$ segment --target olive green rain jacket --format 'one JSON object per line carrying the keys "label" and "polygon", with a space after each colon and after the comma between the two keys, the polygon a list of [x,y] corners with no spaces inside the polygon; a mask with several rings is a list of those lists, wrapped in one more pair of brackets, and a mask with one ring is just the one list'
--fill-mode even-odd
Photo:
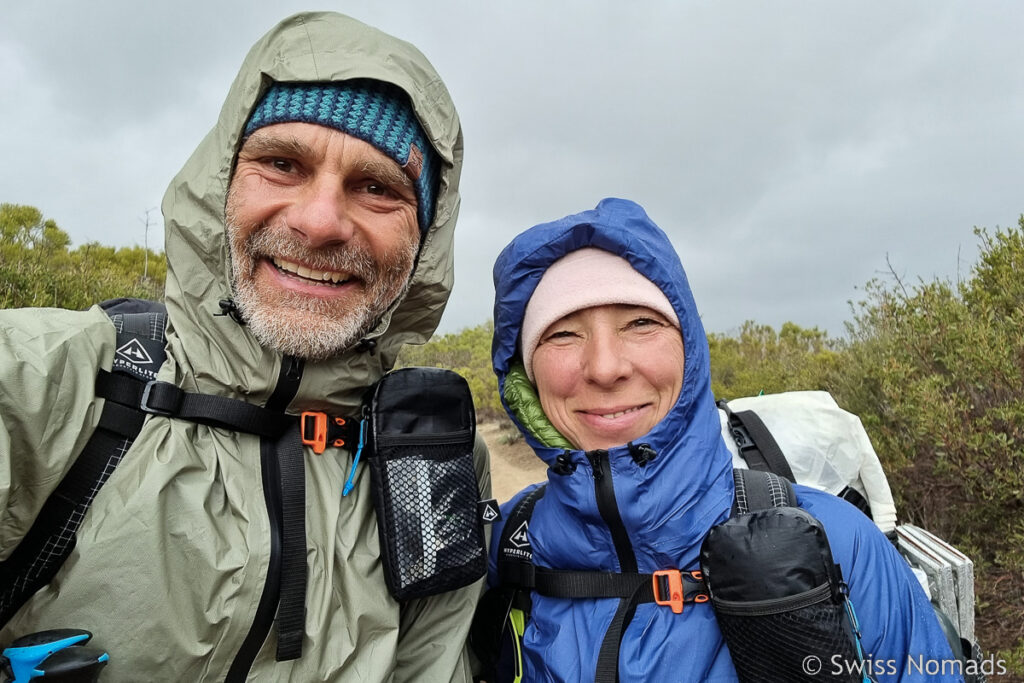
{"label": "olive green rain jacket", "polygon": [[[103,681],[207,681],[234,680],[289,681],[469,681],[464,645],[480,585],[401,605],[385,589],[368,468],[360,464],[353,493],[340,495],[354,454],[334,447],[317,456],[306,448],[306,517],[308,582],[302,658],[277,663],[273,610],[259,614],[271,561],[271,532],[259,437],[151,415],[137,440],[95,500],[79,532],[77,548],[50,584],[33,596],[0,633],[0,643],[43,628],[86,628],[110,655]],[[370,78],[391,82],[406,91],[443,164],[434,220],[424,239],[410,289],[367,337],[376,340],[376,354],[351,350],[325,362],[307,363],[289,413],[313,409],[356,416],[362,391],[392,367],[402,344],[427,341],[438,323],[453,284],[453,231],[459,206],[458,183],[463,153],[460,123],[446,88],[427,60],[414,47],[339,14],[299,14],[280,23],[253,47],[229,92],[218,122],[173,181],[165,197],[169,357],[158,377],[188,390],[266,404],[282,372],[282,356],[261,347],[243,326],[220,314],[218,301],[230,296],[228,252],[224,228],[225,198],[243,124],[270,81],[323,81]],[[102,407],[92,391],[98,368],[111,369],[116,333],[104,313],[96,307],[86,312],[28,309],[0,313],[0,559],[8,557],[94,428]],[[475,456],[482,496],[489,497],[490,484],[486,450],[478,439]]]}

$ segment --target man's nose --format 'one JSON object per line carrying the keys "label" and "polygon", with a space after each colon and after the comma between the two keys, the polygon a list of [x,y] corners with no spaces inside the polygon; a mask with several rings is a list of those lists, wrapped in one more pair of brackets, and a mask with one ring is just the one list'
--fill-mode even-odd
{"label": "man's nose", "polygon": [[310,247],[320,247],[333,246],[345,243],[352,239],[355,226],[350,214],[343,182],[337,176],[326,174],[321,177],[312,178],[306,190],[302,192],[286,213],[285,219],[290,229],[301,234]]}
{"label": "man's nose", "polygon": [[590,336],[586,344],[585,352],[584,373],[588,380],[600,385],[610,385],[628,376],[631,371],[631,363],[627,357],[620,341],[614,332],[601,332]]}

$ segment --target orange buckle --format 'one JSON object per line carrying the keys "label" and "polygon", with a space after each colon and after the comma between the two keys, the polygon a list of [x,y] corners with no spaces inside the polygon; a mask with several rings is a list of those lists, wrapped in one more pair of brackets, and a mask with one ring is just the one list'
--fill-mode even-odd
{"label": "orange buckle", "polygon": [[311,446],[315,454],[322,454],[326,447],[327,439],[327,415],[321,412],[307,411],[301,414],[301,435],[303,444]]}
{"label": "orange buckle", "polygon": [[[652,578],[654,600],[658,605],[669,606],[675,614],[683,613],[684,595],[680,570],[672,569],[654,571]],[[668,599],[661,598],[667,593]]]}
{"label": "orange buckle", "polygon": [[[338,427],[343,427],[346,423],[345,418],[339,417],[330,418],[330,423],[328,415],[322,412],[306,411],[301,414],[301,433],[302,443],[311,446],[315,454],[323,454],[330,438],[330,428],[332,423]],[[335,447],[342,447],[346,444],[344,438],[335,438],[329,442]],[[343,430],[335,429],[336,433]]]}

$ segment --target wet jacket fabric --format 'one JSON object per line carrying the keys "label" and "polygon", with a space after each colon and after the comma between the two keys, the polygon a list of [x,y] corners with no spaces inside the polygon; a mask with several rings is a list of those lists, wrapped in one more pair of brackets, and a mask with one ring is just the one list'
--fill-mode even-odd
{"label": "wet jacket fabric", "polygon": [[[276,632],[271,624],[255,622],[273,562],[268,504],[276,479],[264,481],[260,437],[151,415],[135,443],[96,498],[80,530],[76,549],[50,584],[33,596],[0,633],[0,643],[43,628],[74,627],[93,631],[95,644],[111,654],[102,680],[222,681],[227,678],[272,681],[469,681],[470,674],[463,646],[480,585],[400,605],[388,595],[383,576],[368,468],[361,464],[352,493],[340,495],[354,456],[346,448],[329,448],[319,456],[305,449],[308,584],[302,658],[276,663]],[[282,374],[282,355],[261,347],[245,328],[221,313],[218,301],[230,296],[228,251],[224,228],[225,197],[243,126],[250,111],[272,81],[325,81],[373,77],[404,89],[442,163],[434,220],[425,235],[410,288],[367,336],[376,342],[375,354],[353,349],[321,362],[307,362],[288,413],[319,409],[337,415],[357,415],[362,392],[392,366],[402,344],[426,342],[439,321],[453,282],[453,231],[459,206],[458,182],[463,153],[460,123],[445,87],[426,59],[413,47],[339,14],[307,13],[284,20],[253,47],[232,86],[217,123],[172,182],[162,206],[166,222],[168,359],[158,376],[186,390],[266,404]],[[104,313],[96,307],[86,312],[28,309],[0,313],[0,559],[8,556],[95,427],[102,407],[92,391],[98,369],[111,369],[116,332]],[[477,475],[485,497],[490,487],[485,448],[477,441]]]}
{"label": "wet jacket fabric", "polygon": [[[547,491],[537,503],[528,526],[534,564],[551,568],[619,572],[632,561],[641,574],[661,569],[699,570],[699,548],[710,527],[728,518],[734,491],[730,454],[722,440],[719,419],[711,392],[708,345],[684,271],[669,239],[634,202],[607,198],[593,210],[535,227],[518,236],[500,255],[493,271],[496,291],[493,363],[504,395],[505,381],[518,360],[517,341],[526,304],[547,266],[568,252],[585,247],[597,247],[622,256],[664,292],[680,319],[685,353],[683,382],[678,402],[651,431],[634,442],[650,444],[658,455],[643,468],[634,461],[625,445],[608,450],[606,461],[596,452],[568,451],[572,471],[561,475],[551,468],[564,448],[547,446],[510,411],[538,456],[548,464]],[[824,523],[835,559],[842,566],[862,628],[865,650],[879,664],[892,660],[898,675],[878,674],[878,680],[942,680],[906,669],[907,656],[950,660],[951,653],[926,597],[902,558],[866,516],[836,496],[796,485],[799,505]],[[736,681],[736,674],[709,603],[688,604],[679,616],[667,608],[651,603],[639,605],[623,636],[619,657],[619,673],[622,681]],[[619,603],[618,599],[575,600],[534,595],[523,643],[524,681],[592,681],[601,643]],[[628,539],[628,551],[617,550],[609,525],[597,507],[598,480],[612,485],[616,510]],[[496,583],[496,540],[492,542],[490,581]],[[505,517],[523,494],[518,494],[504,506]],[[493,539],[500,539],[501,527],[494,529]]]}

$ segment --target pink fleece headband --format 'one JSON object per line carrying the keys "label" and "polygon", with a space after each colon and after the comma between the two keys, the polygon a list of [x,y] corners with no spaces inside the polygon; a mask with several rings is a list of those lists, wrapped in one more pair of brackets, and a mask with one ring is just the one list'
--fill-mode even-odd
{"label": "pink fleece headband", "polygon": [[678,328],[678,318],[666,296],[656,285],[637,271],[624,259],[609,252],[595,248],[585,248],[570,253],[553,263],[543,275],[526,307],[521,332],[523,362],[528,378],[535,383],[532,364],[532,357],[543,334],[550,325],[567,315],[589,307],[612,304],[620,304],[645,306],[661,314]]}

